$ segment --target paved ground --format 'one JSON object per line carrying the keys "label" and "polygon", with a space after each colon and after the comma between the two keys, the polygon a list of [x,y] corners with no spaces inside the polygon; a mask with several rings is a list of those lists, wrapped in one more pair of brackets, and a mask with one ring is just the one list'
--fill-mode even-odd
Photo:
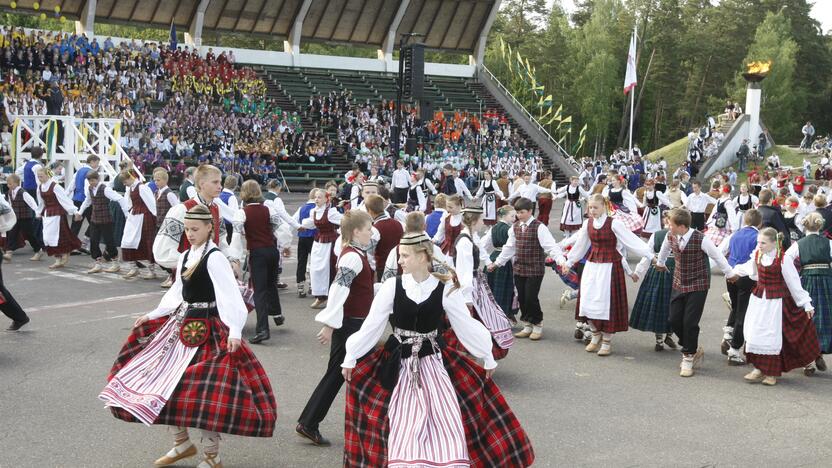
{"label": "paved ground", "polygon": [[[725,290],[723,279],[716,275],[702,323],[702,341],[707,352],[703,368],[691,380],[678,377],[679,354],[671,351],[654,352],[651,334],[633,331],[615,337],[613,355],[604,359],[587,353],[572,338],[573,310],[559,310],[558,301],[563,285],[554,274],[547,274],[543,289],[545,339],[539,342],[519,341],[494,376],[535,444],[538,466],[829,466],[832,449],[828,423],[832,418],[832,374],[808,378],[794,371],[772,388],[745,384],[741,377],[749,369],[728,367],[719,353],[720,329],[727,315],[720,296]],[[30,263],[26,251],[2,266],[8,287],[29,312],[33,322],[20,333],[0,333],[0,467],[145,467],[170,448],[170,436],[160,427],[149,428],[114,420],[96,399],[109,368],[135,317],[155,307],[162,293],[154,281],[126,281],[114,275],[84,276],[86,261],[74,256],[70,267],[60,272],[47,271],[47,262]],[[316,343],[311,300],[297,298],[290,290],[280,295],[288,323],[272,332],[272,340],[254,348],[273,382],[280,411],[275,438],[264,440],[225,436],[222,449],[226,467],[335,467],[340,465],[343,439],[343,397],[339,397],[321,430],[334,441],[331,448],[313,448],[293,434],[295,421],[325,367],[328,349]],[[252,316],[243,335],[254,333]],[[630,283],[631,304],[638,287]],[[287,270],[294,271],[294,258],[286,262]],[[177,466],[196,466],[196,460]],[[286,275],[292,289],[294,275]]]}

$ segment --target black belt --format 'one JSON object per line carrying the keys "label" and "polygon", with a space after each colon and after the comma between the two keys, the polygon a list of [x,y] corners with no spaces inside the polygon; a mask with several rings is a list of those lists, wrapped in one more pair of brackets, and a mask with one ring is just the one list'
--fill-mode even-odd
{"label": "black belt", "polygon": [[185,318],[198,318],[205,319],[210,318],[219,317],[218,309],[216,307],[200,308],[190,308],[186,309]]}

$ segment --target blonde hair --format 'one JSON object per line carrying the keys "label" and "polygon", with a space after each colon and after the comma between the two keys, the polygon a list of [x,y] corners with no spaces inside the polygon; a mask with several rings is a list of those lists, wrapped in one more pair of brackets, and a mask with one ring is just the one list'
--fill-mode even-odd
{"label": "blonde hair", "polygon": [[372,219],[368,213],[360,210],[350,210],[341,218],[340,228],[342,243],[344,247],[350,244],[353,240],[353,234],[354,230],[366,228],[365,227],[372,224]]}
{"label": "blonde hair", "polygon": [[264,198],[263,199],[261,188],[258,183],[254,180],[248,180],[243,183],[241,188],[240,195],[241,200],[245,203],[258,203],[263,202]]}
{"label": "blonde hair", "polygon": [[446,209],[447,198],[447,194],[441,193],[435,197],[434,202],[434,207],[437,208],[442,209]]}
{"label": "blonde hair", "polygon": [[221,171],[216,167],[212,165],[205,164],[197,168],[194,174],[194,185],[199,192],[200,186],[202,181],[207,178],[214,175],[222,176]]}
{"label": "blonde hair", "polygon": [[440,265],[448,271],[448,274],[443,274],[431,270],[431,274],[443,283],[452,282],[454,286],[447,292],[449,294],[456,290],[461,288],[456,272],[451,266],[444,262],[438,260],[434,258],[433,253],[434,244],[430,240],[426,240],[417,244],[401,245],[400,244],[399,249],[404,248],[409,248],[414,255],[421,253],[426,256],[428,265],[432,265],[436,263]]}
{"label": "blonde hair", "polygon": [[482,213],[464,212],[462,218],[462,222],[465,227],[472,231],[475,224],[479,221],[482,216]]}
{"label": "blonde hair", "polygon": [[230,176],[227,176],[223,184],[223,188],[227,189],[232,190],[236,189],[238,182],[237,177],[232,175],[228,175]]}
{"label": "blonde hair", "polygon": [[[207,248],[210,240],[213,235],[214,226],[212,220],[202,220],[203,223],[211,225],[211,230],[209,231],[208,238],[203,246],[199,261],[192,266],[186,269],[182,274],[182,278],[186,279],[190,279],[190,278],[203,261],[208,251]],[[197,204],[187,211],[187,213],[202,215],[211,215],[210,209],[202,204]]]}
{"label": "blonde hair", "polygon": [[[759,234],[764,237],[770,241],[775,243],[776,248],[775,250],[776,258],[780,258],[781,248],[784,237],[783,233],[780,232],[771,227],[766,227],[760,230]],[[758,257],[759,259],[759,252]]]}
{"label": "blonde hair", "polygon": [[131,169],[126,169],[121,171],[119,175],[119,180],[120,178],[121,182],[126,184],[126,182],[132,179],[136,179],[136,177],[132,171]]}
{"label": "blonde hair", "polygon": [[810,213],[803,219],[801,223],[805,230],[815,232],[819,232],[825,226],[825,221],[822,215],[816,212]]}
{"label": "blonde hair", "polygon": [[813,202],[816,208],[823,208],[827,206],[827,202],[825,196],[821,194],[818,194],[814,196]]}
{"label": "blonde hair", "polygon": [[6,178],[7,182],[12,182],[18,185],[20,184],[20,178],[17,174],[11,173],[13,174],[9,174]]}
{"label": "blonde hair", "polygon": [[159,176],[163,181],[167,182],[169,179],[169,174],[164,168],[158,167],[152,171],[154,172],[152,173],[153,177]]}
{"label": "blonde hair", "polygon": [[405,233],[420,233],[424,231],[426,226],[426,222],[424,213],[420,211],[414,211],[407,214],[405,220]]}
{"label": "blonde hair", "polygon": [[454,194],[456,195],[452,195],[446,199],[446,209],[449,204],[454,204],[460,207],[460,208],[464,207],[462,198],[460,195]]}

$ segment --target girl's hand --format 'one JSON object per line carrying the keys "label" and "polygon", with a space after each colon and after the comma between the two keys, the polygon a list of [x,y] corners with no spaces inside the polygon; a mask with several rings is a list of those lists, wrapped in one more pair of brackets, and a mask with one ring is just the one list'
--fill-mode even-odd
{"label": "girl's hand", "polygon": [[351,368],[342,368],[342,375],[347,383],[351,381],[351,379],[353,369]]}
{"label": "girl's hand", "polygon": [[494,373],[495,369],[487,369],[485,372],[486,380],[490,380],[492,377]]}
{"label": "girl's hand", "polygon": [[142,315],[144,316],[139,317],[134,323],[133,327],[136,328],[142,325],[148,321],[149,319],[150,318],[146,315]]}
{"label": "girl's hand", "polygon": [[810,319],[812,319],[814,315],[815,311],[814,309],[806,309],[805,311]]}
{"label": "girl's hand", "polygon": [[328,344],[332,338],[333,329],[328,326],[324,326],[317,335],[317,338],[320,343],[324,345]]}
{"label": "girl's hand", "polygon": [[240,339],[236,338],[229,338],[227,342],[227,349],[229,353],[233,353],[240,349],[241,345],[242,344]]}
{"label": "girl's hand", "polygon": [[634,282],[638,282],[639,280],[639,275],[635,273],[632,273],[630,276]]}

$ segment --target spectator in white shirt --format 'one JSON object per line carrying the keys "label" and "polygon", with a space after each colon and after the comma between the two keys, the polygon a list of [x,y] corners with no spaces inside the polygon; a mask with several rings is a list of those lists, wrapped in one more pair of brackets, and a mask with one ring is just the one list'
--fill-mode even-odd
{"label": "spectator in white shirt", "polygon": [[410,186],[410,175],[406,169],[404,169],[404,160],[398,160],[396,164],[397,168],[393,173],[392,178],[393,197],[392,202],[398,204],[407,202],[407,192]]}
{"label": "spectator in white shirt", "polygon": [[715,205],[718,201],[706,193],[701,192],[701,182],[693,180],[692,185],[693,190],[684,202],[684,206],[691,212],[691,228],[702,231],[705,227],[705,212],[708,205],[711,204]]}

